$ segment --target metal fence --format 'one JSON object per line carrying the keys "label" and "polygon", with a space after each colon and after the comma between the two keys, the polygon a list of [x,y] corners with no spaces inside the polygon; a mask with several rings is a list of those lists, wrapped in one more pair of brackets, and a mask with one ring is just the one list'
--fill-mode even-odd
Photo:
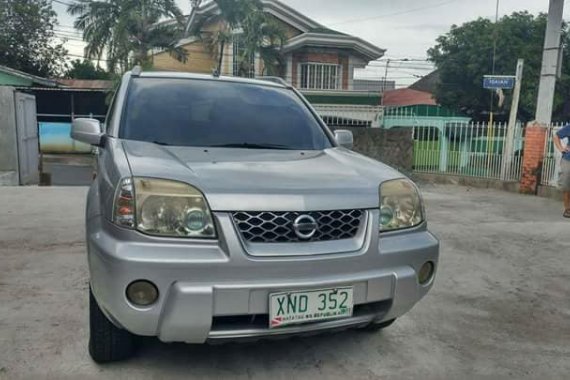
{"label": "metal fence", "polygon": [[557,186],[559,173],[559,167],[561,158],[561,154],[556,149],[554,145],[553,138],[554,134],[566,123],[556,123],[548,127],[544,152],[543,164],[541,176],[541,185],[548,186]]}
{"label": "metal fence", "polygon": [[514,132],[512,153],[507,153],[507,123],[495,123],[491,125],[484,123],[448,123],[443,126],[414,126],[414,170],[418,172],[455,175],[495,179],[501,179],[507,181],[517,181],[521,178],[524,141],[522,128],[518,123],[515,127]]}
{"label": "metal fence", "polygon": [[345,126],[350,127],[378,127],[382,114],[383,107],[379,106],[357,105],[339,105],[313,104],[312,106],[323,119],[328,126],[333,127],[341,127]]}

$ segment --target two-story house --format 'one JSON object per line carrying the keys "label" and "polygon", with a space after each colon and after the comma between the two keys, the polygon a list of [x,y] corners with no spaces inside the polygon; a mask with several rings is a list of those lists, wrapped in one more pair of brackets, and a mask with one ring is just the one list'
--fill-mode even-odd
{"label": "two-story house", "polygon": [[[313,104],[374,105],[378,105],[380,94],[377,89],[367,90],[355,89],[354,79],[355,69],[365,67],[369,62],[381,58],[386,51],[360,38],[329,29],[277,0],[261,0],[265,11],[279,24],[285,32],[287,39],[280,51],[283,63],[280,76],[295,87],[301,90]],[[203,2],[194,0],[192,10],[187,20],[186,37],[179,41],[179,45],[185,48],[188,53],[188,60],[184,63],[177,61],[166,52],[160,52],[153,57],[154,67],[158,69],[207,73],[212,73],[218,64],[208,44],[198,37],[199,32],[216,31],[223,23],[217,3],[213,1]],[[226,45],[222,56],[221,75],[259,77],[267,75],[264,64],[258,56],[252,57],[249,72],[240,71],[240,58],[243,47],[240,43],[239,31],[236,31],[232,43]]]}

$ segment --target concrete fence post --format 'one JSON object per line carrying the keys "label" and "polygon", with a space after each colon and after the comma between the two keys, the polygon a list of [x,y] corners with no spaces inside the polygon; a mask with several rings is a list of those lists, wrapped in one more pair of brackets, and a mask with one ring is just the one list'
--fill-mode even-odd
{"label": "concrete fence post", "polygon": [[544,157],[547,128],[544,127],[537,123],[532,123],[527,126],[525,134],[524,155],[523,159],[522,174],[520,184],[520,193],[536,194],[540,183],[540,179]]}

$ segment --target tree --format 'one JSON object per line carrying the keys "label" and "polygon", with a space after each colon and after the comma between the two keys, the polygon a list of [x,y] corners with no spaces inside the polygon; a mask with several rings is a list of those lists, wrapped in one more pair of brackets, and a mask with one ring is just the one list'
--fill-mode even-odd
{"label": "tree", "polygon": [[[127,71],[132,65],[152,66],[152,51],[156,49],[165,50],[178,60],[185,61],[187,54],[183,48],[176,46],[183,29],[184,19],[180,10],[174,0],[79,0],[68,7],[68,13],[77,17],[74,26],[83,32],[83,38],[87,43],[85,50],[86,57],[101,60],[104,53],[106,53],[108,69],[113,72],[118,68],[122,71]],[[160,22],[164,18],[171,18],[170,22]]]}
{"label": "tree", "polygon": [[31,74],[43,77],[51,77],[59,75],[65,66],[65,57],[67,53],[62,43],[58,42],[55,37],[54,28],[57,24],[57,16],[51,6],[51,0],[0,0],[0,64]]}
{"label": "tree", "polygon": [[80,60],[78,59],[71,62],[71,66],[65,73],[65,77],[69,79],[84,79],[103,80],[107,80],[111,79],[111,75],[107,72],[99,67],[97,67],[89,60]]}
{"label": "tree", "polygon": [[250,71],[251,57],[258,53],[264,65],[263,75],[279,75],[283,62],[279,50],[286,40],[285,32],[274,20],[263,11],[263,5],[260,0],[215,0],[220,10],[220,18],[224,21],[217,31],[203,31],[201,27],[197,27],[197,35],[208,44],[217,62],[217,71],[221,72],[225,46],[230,43],[236,43],[239,35],[239,42],[242,46],[241,53],[238,59],[239,73],[243,76]]}
{"label": "tree", "polygon": [[[439,37],[435,46],[427,52],[439,71],[440,81],[436,89],[435,96],[440,104],[463,112],[479,120],[487,120],[490,107],[491,91],[482,88],[483,75],[492,74],[493,58],[493,42],[495,34],[497,42],[495,75],[514,75],[517,58],[524,58],[525,64],[519,111],[519,118],[526,121],[534,118],[538,89],[546,24],[546,15],[533,16],[527,12],[516,12],[509,16],[503,16],[496,25],[487,19],[481,18],[459,26],[453,25],[448,33]],[[570,103],[570,65],[564,64],[563,75],[557,85],[557,91],[555,99],[555,119],[570,119],[569,107]],[[503,108],[498,110],[498,120],[508,118],[512,92],[507,90],[507,96]],[[570,39],[568,28],[564,24],[563,39],[564,45],[568,46]],[[564,62],[570,62],[570,51],[566,48]],[[494,106],[497,112],[496,96]]]}

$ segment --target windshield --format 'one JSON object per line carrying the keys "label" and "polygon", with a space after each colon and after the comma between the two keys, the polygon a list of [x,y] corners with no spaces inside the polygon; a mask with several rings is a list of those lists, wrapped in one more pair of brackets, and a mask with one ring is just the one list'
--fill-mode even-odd
{"label": "windshield", "polygon": [[130,85],[128,98],[119,136],[124,139],[152,142],[163,145],[263,149],[321,150],[333,146],[320,124],[295,93],[288,89],[267,86],[208,80],[187,79],[135,78]]}

